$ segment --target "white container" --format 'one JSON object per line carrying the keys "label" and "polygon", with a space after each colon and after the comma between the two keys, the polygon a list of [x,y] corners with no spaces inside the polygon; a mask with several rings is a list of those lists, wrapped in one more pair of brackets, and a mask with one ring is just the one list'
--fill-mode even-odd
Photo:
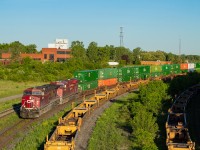
{"label": "white container", "polygon": [[194,72],[195,64],[193,63],[188,63],[188,71],[190,72]]}

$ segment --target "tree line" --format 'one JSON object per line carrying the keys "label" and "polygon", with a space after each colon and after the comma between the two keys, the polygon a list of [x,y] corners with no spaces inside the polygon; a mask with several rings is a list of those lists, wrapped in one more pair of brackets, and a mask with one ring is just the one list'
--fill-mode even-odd
{"label": "tree line", "polygon": [[[79,59],[84,60],[84,61],[88,59],[90,62],[97,63],[106,63],[109,61],[116,61],[121,63],[122,64],[140,64],[140,61],[158,61],[156,60],[165,61],[172,61],[172,63],[194,62],[196,62],[200,61],[200,56],[196,55],[184,55],[184,54],[180,56],[175,54],[169,53],[167,53],[161,50],[151,51],[146,51],[139,47],[136,48],[132,50],[128,49],[130,48],[122,47],[116,47],[112,45],[98,46],[99,45],[95,42],[91,42],[88,46],[89,47],[85,48],[84,43],[80,41],[72,41],[70,49],[72,50],[72,54],[75,58]],[[0,44],[0,54],[3,53],[9,52],[11,53],[13,57],[19,57],[20,52],[21,53],[39,53],[42,51],[37,51],[37,46],[34,44],[24,45],[18,41],[15,41],[9,44],[6,43]]]}

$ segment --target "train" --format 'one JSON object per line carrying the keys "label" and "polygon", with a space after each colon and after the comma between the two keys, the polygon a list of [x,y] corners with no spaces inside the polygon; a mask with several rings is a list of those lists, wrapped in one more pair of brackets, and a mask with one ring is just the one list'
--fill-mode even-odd
{"label": "train", "polygon": [[174,101],[174,102],[168,112],[168,115],[166,123],[166,136],[167,134],[166,144],[168,148],[168,150],[195,150],[195,144],[191,139],[188,130],[186,114],[186,109],[191,99],[199,92],[200,92],[200,83],[189,88],[180,94]]}
{"label": "train", "polygon": [[130,66],[114,68],[106,68],[93,70],[89,70],[75,71],[74,73],[74,77],[71,79],[60,81],[56,81],[45,85],[28,88],[24,90],[21,102],[20,113],[21,118],[36,118],[50,110],[57,105],[63,104],[77,97],[81,93],[88,91],[125,83],[130,82],[134,82],[139,80],[143,80],[159,78],[163,77],[172,76],[184,73],[196,71],[200,71],[200,63],[184,63],[182,64],[176,64],[154,65],[146,65]]}

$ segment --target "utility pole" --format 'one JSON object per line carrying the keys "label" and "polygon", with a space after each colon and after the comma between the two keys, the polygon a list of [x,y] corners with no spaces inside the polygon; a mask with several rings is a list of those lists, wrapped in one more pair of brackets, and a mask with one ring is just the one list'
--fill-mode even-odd
{"label": "utility pole", "polygon": [[120,27],[120,47],[123,47],[124,46],[123,39],[123,27]]}
{"label": "utility pole", "polygon": [[181,55],[181,38],[179,38],[179,58]]}

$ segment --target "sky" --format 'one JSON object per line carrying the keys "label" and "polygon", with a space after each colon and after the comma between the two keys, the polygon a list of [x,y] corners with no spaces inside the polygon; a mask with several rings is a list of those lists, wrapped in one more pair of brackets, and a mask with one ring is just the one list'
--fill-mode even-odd
{"label": "sky", "polygon": [[120,27],[123,27],[123,42],[125,47],[131,50],[137,47],[141,47],[144,51],[152,51],[161,50],[167,52],[171,52],[175,54],[179,54],[179,43],[181,43],[181,53],[183,54],[200,55],[200,0],[0,0],[0,16],[1,20],[0,25],[0,43],[10,43],[14,41],[18,41],[26,45],[31,44],[36,44],[39,51],[41,48],[48,47],[48,43],[53,43],[56,38],[64,39],[68,39],[70,43],[77,40],[83,42],[86,49],[90,42],[96,42],[100,46],[110,45],[119,46],[120,44]]}

